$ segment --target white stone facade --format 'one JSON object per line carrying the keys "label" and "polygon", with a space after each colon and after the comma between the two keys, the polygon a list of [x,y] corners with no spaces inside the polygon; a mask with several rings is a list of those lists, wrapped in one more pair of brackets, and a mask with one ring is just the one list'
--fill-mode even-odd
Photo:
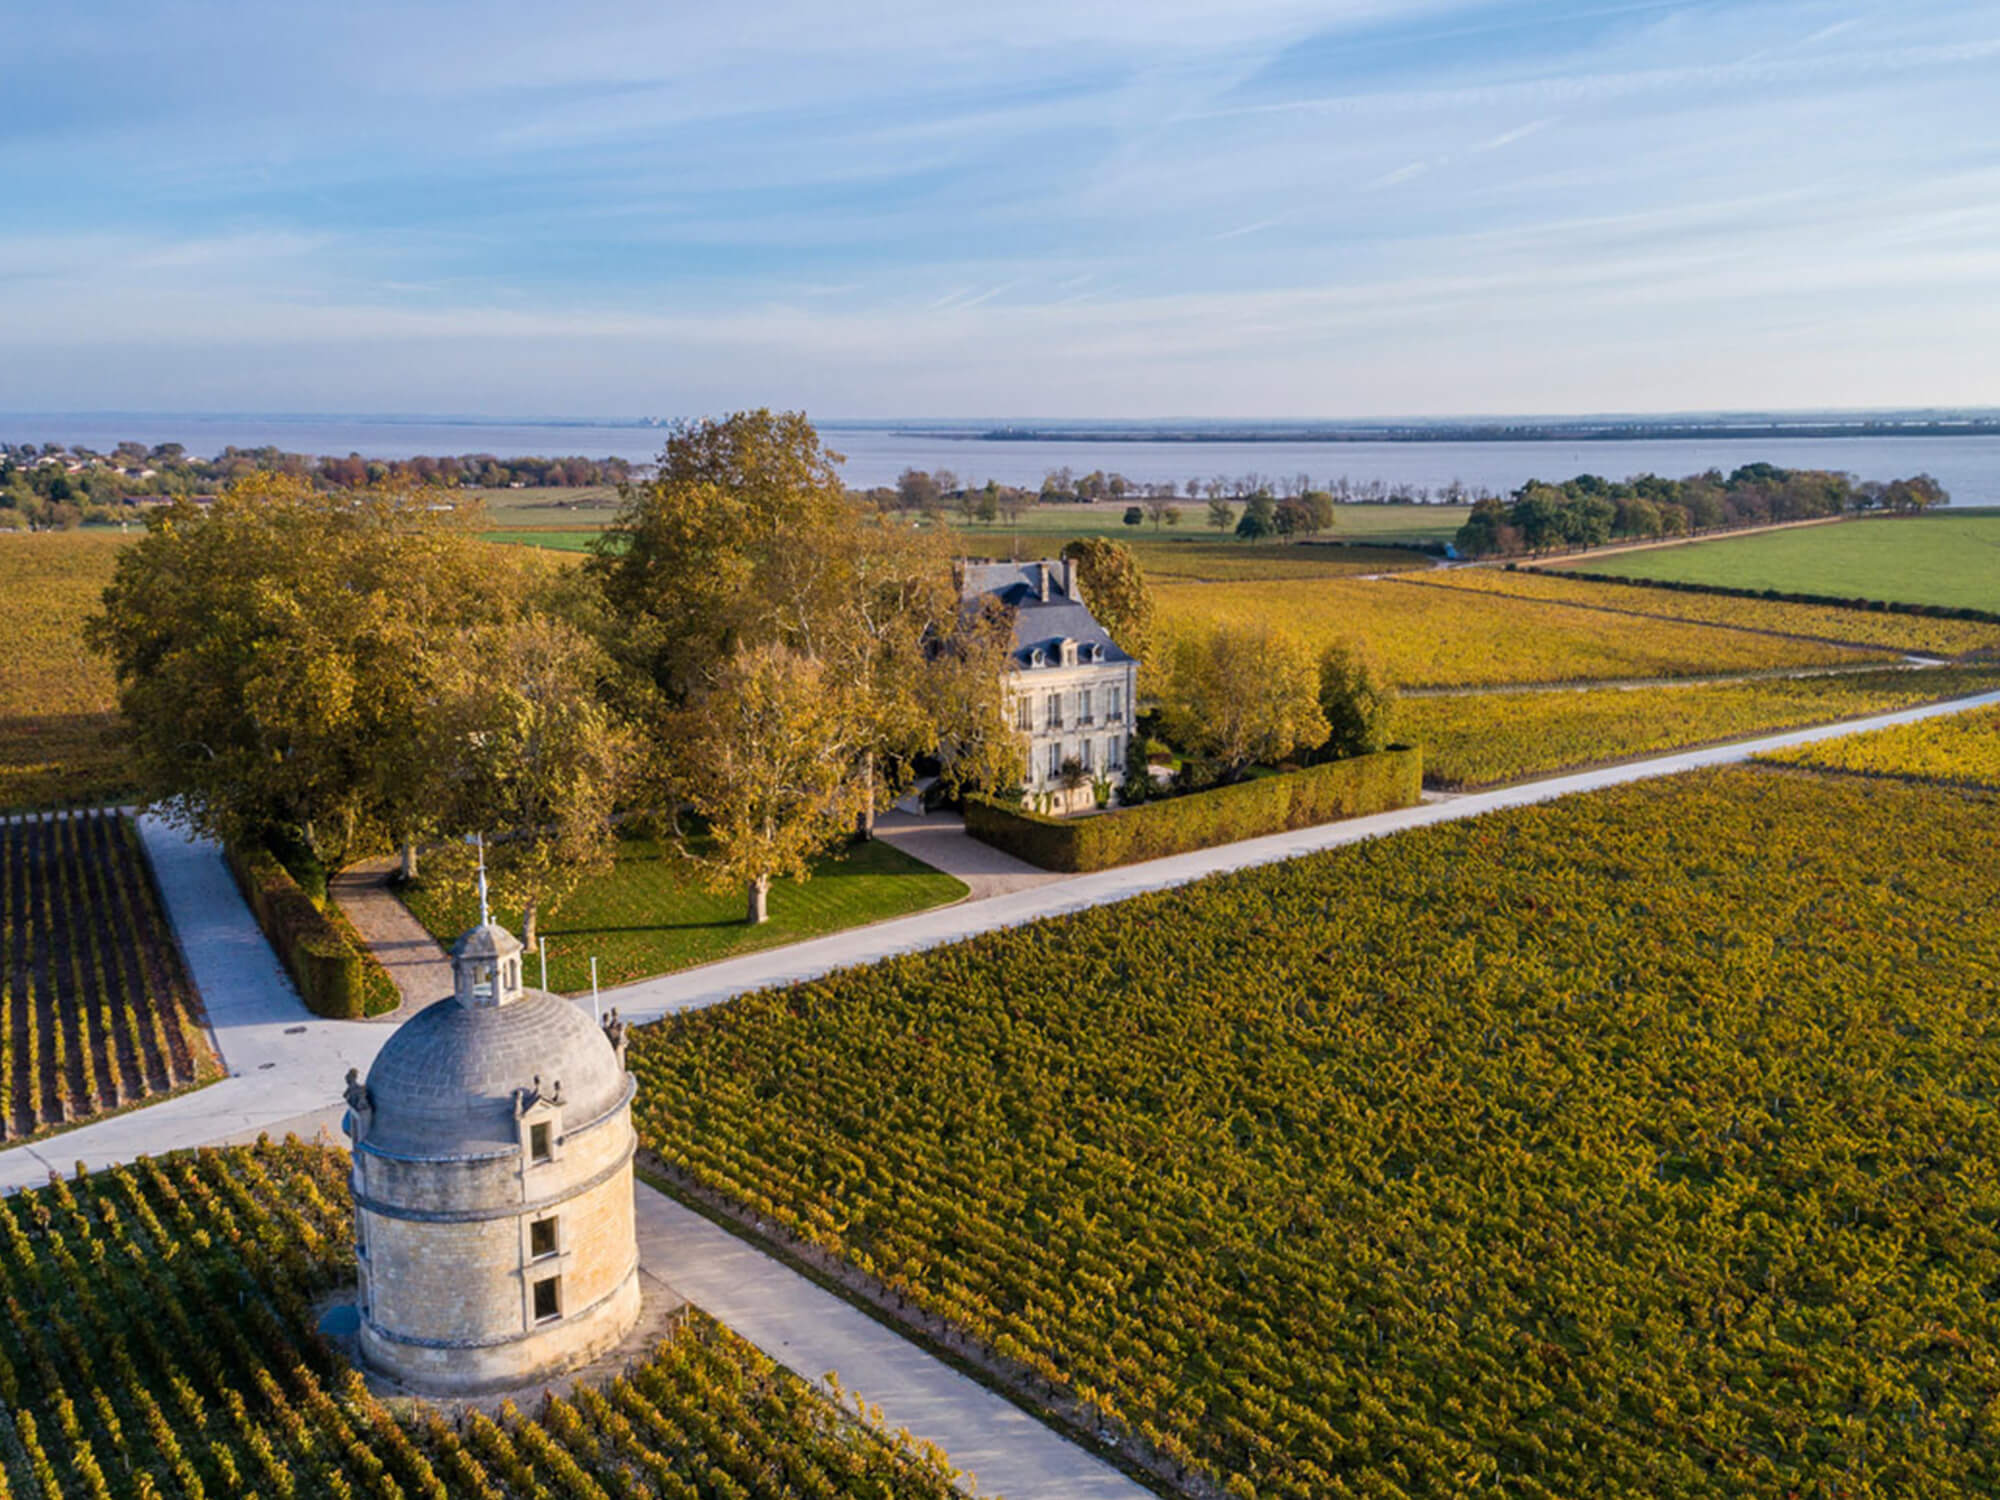
{"label": "white stone facade", "polygon": [[[1115,642],[1082,601],[1073,564],[1065,559],[967,565],[960,584],[967,601],[990,596],[1011,611],[1014,635],[1007,684],[1007,717],[1024,740],[1023,797],[1028,806],[1062,814],[1096,807],[1096,782],[1107,779],[1115,787],[1125,778],[1137,722],[1138,663]],[[1072,759],[1083,774],[1083,782],[1072,790],[1063,787],[1063,766]]]}
{"label": "white stone facade", "polygon": [[348,1092],[362,1358],[369,1366],[412,1387],[440,1394],[470,1394],[543,1380],[614,1348],[637,1321],[641,1302],[633,1194],[632,1078],[623,1068],[622,1048],[570,1001],[519,986],[519,945],[496,927],[469,933],[453,956],[459,992],[419,1013],[381,1050],[364,1086],[351,1077]]}

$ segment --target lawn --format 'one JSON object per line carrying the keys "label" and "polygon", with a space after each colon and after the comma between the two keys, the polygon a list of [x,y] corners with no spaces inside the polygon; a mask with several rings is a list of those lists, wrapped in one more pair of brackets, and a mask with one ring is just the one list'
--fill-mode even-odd
{"label": "lawn", "polygon": [[[803,884],[780,880],[770,889],[768,922],[757,928],[744,923],[745,896],[739,889],[718,894],[702,889],[699,870],[670,844],[635,838],[623,842],[613,871],[586,881],[541,923],[551,989],[573,994],[589,990],[591,957],[597,957],[600,985],[610,986],[948,904],[965,896],[969,887],[877,839],[815,862],[813,879]],[[420,884],[403,893],[407,907],[446,946],[476,921],[476,906],[470,895],[451,900]],[[500,907],[495,918],[519,931],[519,911]],[[528,978],[539,985],[539,962],[531,958]]]}
{"label": "lawn", "polygon": [[0,536],[0,596],[7,608],[7,639],[0,667],[0,810],[105,802],[131,790],[119,752],[110,738],[117,725],[115,685],[109,663],[85,648],[82,621],[98,607],[119,550],[136,535],[110,529]]}
{"label": "lawn", "polygon": [[1674,582],[2000,611],[2000,513],[1951,514],[1917,517],[1872,519],[1631,552],[1580,563],[1573,571]]}
{"label": "lawn", "polygon": [[586,530],[525,528],[527,529],[489,531],[481,533],[482,539],[499,544],[532,547],[563,552],[584,553],[589,551],[599,534],[597,530]]}

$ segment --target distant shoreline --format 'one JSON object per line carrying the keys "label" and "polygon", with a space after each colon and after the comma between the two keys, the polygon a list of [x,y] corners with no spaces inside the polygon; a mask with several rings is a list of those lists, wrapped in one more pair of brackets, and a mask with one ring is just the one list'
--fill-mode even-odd
{"label": "distant shoreline", "polygon": [[1882,421],[1814,424],[1634,423],[1611,425],[1460,425],[1379,427],[1125,428],[1094,429],[1017,427],[956,431],[937,428],[896,429],[897,435],[959,441],[1113,444],[1122,443],[1248,444],[1253,443],[1429,443],[1700,441],[1759,441],[1779,439],[1880,439],[1886,437],[2000,437],[2000,418],[1904,422]]}

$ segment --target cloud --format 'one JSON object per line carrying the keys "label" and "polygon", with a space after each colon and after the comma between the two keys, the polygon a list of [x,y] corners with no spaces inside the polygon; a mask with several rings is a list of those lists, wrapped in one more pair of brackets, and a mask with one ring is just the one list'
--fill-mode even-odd
{"label": "cloud", "polygon": [[[184,391],[227,406],[343,406],[554,411],[712,409],[705,381],[759,400],[832,393],[847,413],[1022,410],[1046,394],[1090,415],[1146,400],[1191,413],[1281,399],[1290,411],[1556,407],[1585,371],[1629,409],[1668,403],[1657,350],[1707,345],[1761,405],[1930,373],[1914,401],[1968,387],[1990,348],[2000,120],[1990,106],[2000,45],[1987,11],[1962,0],[1852,12],[1842,0],[1774,0],[1720,7],[1465,0],[1071,5],[1035,0],[1023,11],[860,2],[834,17],[799,0],[669,12],[582,0],[558,19],[527,3],[271,11],[215,0],[164,20],[113,4],[36,10],[19,45],[47,61],[1,99],[0,174],[22,212],[0,225],[0,405],[181,405]],[[106,93],[99,80],[131,48],[145,50],[152,87]],[[1786,341],[1845,351],[1840,368],[1811,367]],[[239,82],[219,91],[205,61],[226,46]],[[105,160],[121,163],[119,192],[98,190]]]}

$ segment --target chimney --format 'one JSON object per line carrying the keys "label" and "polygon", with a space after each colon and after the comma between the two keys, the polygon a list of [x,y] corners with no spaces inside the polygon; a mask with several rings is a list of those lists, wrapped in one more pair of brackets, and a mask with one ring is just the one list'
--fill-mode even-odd
{"label": "chimney", "polygon": [[1063,585],[1065,597],[1072,600],[1077,597],[1075,587],[1075,559],[1066,557],[1063,561]]}
{"label": "chimney", "polygon": [[1039,583],[1039,597],[1041,602],[1048,602],[1050,594],[1050,568],[1048,562],[1042,561],[1037,564]]}

